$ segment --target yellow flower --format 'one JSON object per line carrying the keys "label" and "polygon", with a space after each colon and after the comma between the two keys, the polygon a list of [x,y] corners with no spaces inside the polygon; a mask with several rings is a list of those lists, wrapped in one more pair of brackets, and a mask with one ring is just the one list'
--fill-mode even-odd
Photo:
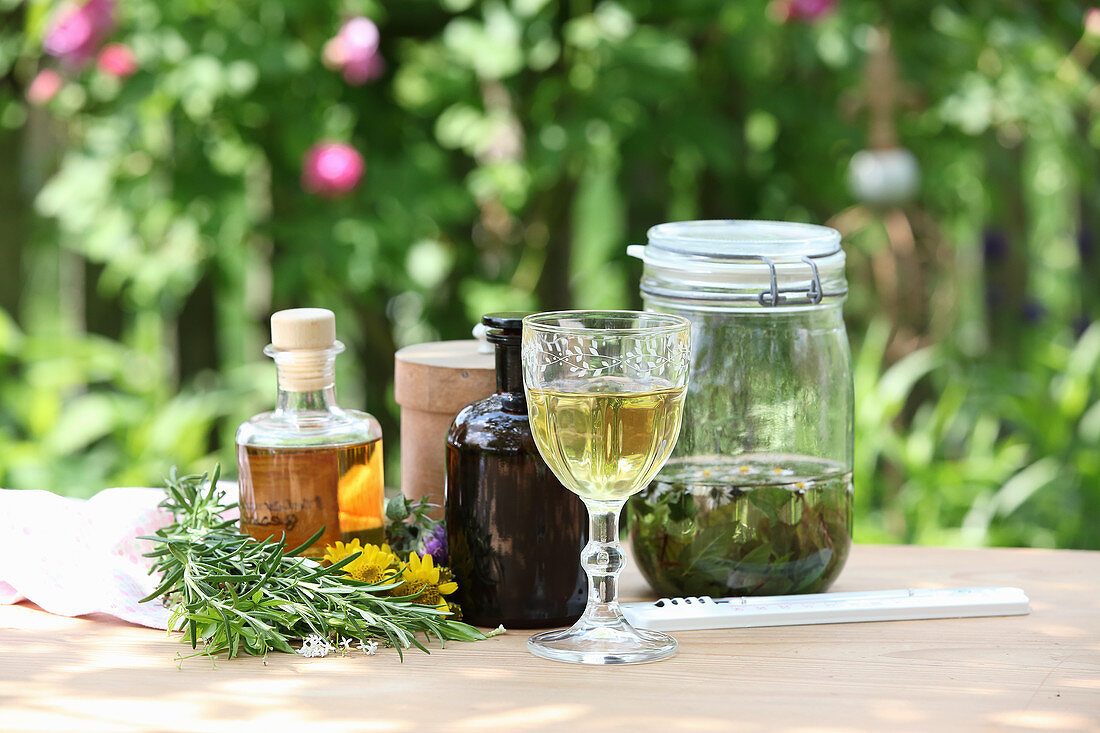
{"label": "yellow flower", "polygon": [[408,562],[402,570],[403,584],[389,592],[396,596],[406,596],[419,594],[413,599],[415,603],[446,609],[447,604],[443,597],[456,591],[458,586],[454,581],[450,571],[445,568],[434,567],[433,557],[428,553],[422,557],[415,553],[411,553]]}
{"label": "yellow flower", "polygon": [[357,537],[349,543],[345,543],[340,541],[335,541],[335,547],[327,545],[322,560],[330,565],[333,565],[354,554],[363,550],[360,541]]}
{"label": "yellow flower", "polygon": [[344,567],[349,576],[357,580],[369,583],[376,583],[390,579],[397,572],[398,558],[391,550],[388,544],[384,544],[380,547],[372,544],[364,545],[363,554]]}
{"label": "yellow flower", "polygon": [[336,548],[328,546],[323,559],[331,564],[335,564],[359,551],[360,555],[343,567],[347,577],[369,583],[376,583],[386,580],[397,573],[398,558],[387,543],[380,546],[369,544],[362,547],[358,538],[349,543],[336,542]]}

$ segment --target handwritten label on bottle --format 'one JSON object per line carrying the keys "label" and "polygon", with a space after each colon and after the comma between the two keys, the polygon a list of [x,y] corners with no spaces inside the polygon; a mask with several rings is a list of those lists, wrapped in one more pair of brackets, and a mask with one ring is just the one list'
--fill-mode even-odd
{"label": "handwritten label on bottle", "polygon": [[241,530],[258,539],[286,537],[287,547],[295,547],[305,542],[319,529],[324,529],[323,534],[304,554],[315,556],[322,554],[325,547],[339,540],[348,541],[353,537],[365,542],[379,543],[384,540],[383,517],[383,485],[381,439],[366,443],[343,446],[308,448],[267,448],[239,446],[238,454],[241,518]]}
{"label": "handwritten label on bottle", "polygon": [[299,512],[308,513],[312,511],[320,512],[324,508],[321,496],[315,496],[311,499],[299,501],[285,500],[280,500],[246,503],[241,503],[241,519],[243,523],[254,526],[263,527],[282,527],[288,532],[292,532],[299,523]]}

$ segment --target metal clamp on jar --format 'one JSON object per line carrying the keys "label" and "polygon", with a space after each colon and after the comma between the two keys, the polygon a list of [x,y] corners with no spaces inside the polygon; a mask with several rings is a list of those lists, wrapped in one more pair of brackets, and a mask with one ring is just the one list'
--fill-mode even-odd
{"label": "metal clamp on jar", "polygon": [[659,224],[648,231],[648,245],[628,247],[629,253],[645,262],[641,288],[646,309],[685,316],[692,324],[692,368],[679,440],[670,460],[649,487],[631,499],[631,533],[636,560],[654,589],[662,595],[735,595],[804,593],[826,590],[842,569],[851,543],[852,513],[853,399],[851,357],[841,310],[847,291],[839,232],[827,227],[783,222],[719,220]]}

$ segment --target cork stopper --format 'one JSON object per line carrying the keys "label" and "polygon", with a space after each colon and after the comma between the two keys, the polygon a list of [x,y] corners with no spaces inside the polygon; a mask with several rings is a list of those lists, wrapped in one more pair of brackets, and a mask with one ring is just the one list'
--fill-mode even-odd
{"label": "cork stopper", "polygon": [[335,317],[332,311],[319,308],[297,308],[277,312],[271,316],[271,331],[272,341],[266,352],[275,359],[278,371],[278,381],[281,389],[293,392],[306,392],[327,389],[335,383],[334,365],[335,355],[343,350],[343,346],[335,337]]}
{"label": "cork stopper", "polygon": [[320,308],[297,308],[275,312],[271,318],[271,328],[272,346],[277,350],[292,350],[305,349],[314,350],[331,348],[336,343],[335,328],[335,317],[332,311]]}

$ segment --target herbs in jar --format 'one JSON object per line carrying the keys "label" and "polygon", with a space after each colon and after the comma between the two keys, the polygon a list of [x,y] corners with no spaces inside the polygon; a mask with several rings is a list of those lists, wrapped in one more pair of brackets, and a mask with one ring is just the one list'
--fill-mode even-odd
{"label": "herbs in jar", "polygon": [[851,473],[838,463],[805,457],[756,455],[737,458],[701,457],[672,460],[649,486],[631,499],[631,535],[635,558],[644,575],[658,595],[695,596],[781,595],[825,591],[843,568],[851,545],[853,506]]}

